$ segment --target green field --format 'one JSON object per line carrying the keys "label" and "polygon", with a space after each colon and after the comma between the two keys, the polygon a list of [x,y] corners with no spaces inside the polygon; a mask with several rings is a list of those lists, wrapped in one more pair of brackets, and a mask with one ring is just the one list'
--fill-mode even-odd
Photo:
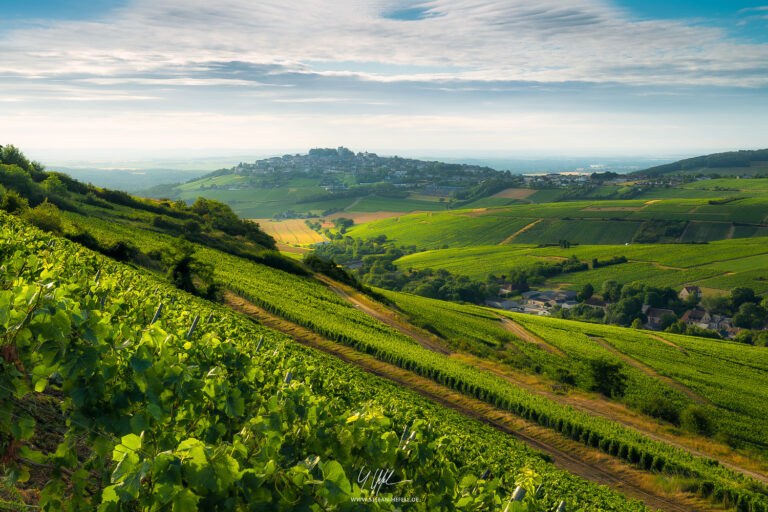
{"label": "green field", "polygon": [[[641,331],[602,325],[587,326],[578,322],[517,314],[508,315],[552,344],[565,351],[576,361],[585,361],[603,351],[602,358],[610,355],[591,338],[599,337],[623,353],[686,386],[712,403],[704,406],[717,421],[720,432],[737,444],[744,443],[762,448],[768,445],[768,434],[762,427],[768,420],[768,413],[763,406],[768,397],[768,352],[761,347],[755,347],[733,342],[667,334],[660,334],[677,346],[665,343]],[[628,400],[644,400],[656,393],[663,393],[668,399],[680,404],[691,403],[691,399],[682,395],[679,391],[652,387],[644,388],[642,383],[628,386]],[[565,366],[575,373],[578,364],[569,363]],[[641,382],[650,377],[642,376]]]}
{"label": "green field", "polygon": [[[557,203],[505,206],[476,211],[454,211],[437,213],[427,216],[419,214],[373,222],[350,229],[349,234],[355,237],[369,238],[384,235],[403,245],[416,245],[423,248],[462,247],[499,243],[510,237],[509,243],[555,243],[563,239],[582,244],[622,244],[632,241],[640,229],[649,221],[661,223],[672,221],[689,222],[685,234],[686,240],[711,241],[740,236],[752,236],[765,227],[763,223],[768,215],[768,197],[747,197],[722,204],[712,204],[706,199],[669,199],[653,201],[638,200],[626,201],[580,201]],[[673,236],[660,233],[661,239],[669,242],[679,238],[683,223]],[[753,224],[751,232],[746,226],[732,226],[732,223]],[[523,232],[518,230],[536,221],[540,221]]]}
{"label": "green field", "polygon": [[[735,191],[751,191],[768,192],[768,178],[756,179],[746,179],[720,178],[693,182],[682,185],[683,188],[690,189],[694,189],[711,191],[719,189],[723,189]],[[768,170],[768,163],[764,166]]]}
{"label": "green field", "polygon": [[551,247],[538,248],[532,245],[500,245],[430,250],[404,256],[395,262],[401,269],[445,269],[452,273],[482,280],[492,273],[498,276],[505,274],[512,268],[528,268],[537,263],[576,256],[580,260],[589,262],[594,258],[606,260],[616,256],[624,256],[630,261],[622,264],[555,276],[547,281],[547,285],[578,289],[588,282],[598,287],[604,281],[613,279],[621,283],[639,281],[658,286],[678,286],[693,283],[709,288],[728,290],[733,286],[749,286],[762,293],[768,290],[768,238],[751,238],[736,240],[718,241],[705,244],[642,244],[620,245],[581,245],[569,248]]}
{"label": "green field", "polygon": [[406,213],[416,211],[438,211],[446,209],[446,204],[435,201],[416,200],[407,198],[402,199],[372,196],[368,196],[363,198],[348,210],[354,212],[374,212],[381,211],[402,212]]}

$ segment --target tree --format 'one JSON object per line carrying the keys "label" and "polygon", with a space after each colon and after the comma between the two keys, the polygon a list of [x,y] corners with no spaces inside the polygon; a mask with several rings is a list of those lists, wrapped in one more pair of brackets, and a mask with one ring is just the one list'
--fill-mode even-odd
{"label": "tree", "polygon": [[766,312],[763,308],[752,302],[743,302],[733,319],[733,325],[736,327],[740,327],[748,329],[758,329],[765,323],[766,317]]}
{"label": "tree", "polygon": [[[168,269],[167,277],[176,287],[189,293],[211,299],[215,299],[218,291],[218,285],[213,280],[213,266],[199,262],[194,256],[194,247],[188,242],[178,238],[176,244],[164,253],[164,259]],[[199,280],[206,287],[199,290],[194,281]]]}
{"label": "tree", "polygon": [[685,309],[687,310],[694,309],[701,301],[701,297],[696,293],[690,293],[686,298],[683,303]]}
{"label": "tree", "polygon": [[8,145],[0,147],[0,163],[8,165],[16,165],[26,171],[30,171],[34,169],[31,163],[18,148],[13,145]]}
{"label": "tree", "polygon": [[635,318],[632,323],[631,326],[631,328],[636,329],[641,329],[643,328],[643,324],[641,320],[639,318]]}
{"label": "tree", "polygon": [[730,296],[731,307],[734,312],[738,310],[742,304],[749,302],[755,303],[759,301],[758,300],[755,295],[754,291],[750,288],[744,287],[737,287],[732,290]]}
{"label": "tree", "polygon": [[603,283],[602,288],[602,295],[604,300],[613,302],[618,301],[621,296],[622,285],[613,280],[608,280]]}
{"label": "tree", "polygon": [[609,397],[620,397],[624,395],[627,385],[627,377],[622,371],[622,367],[621,363],[612,363],[604,359],[596,359],[590,361],[590,368],[593,381],[592,390],[597,391]]}
{"label": "tree", "polygon": [[665,330],[669,327],[676,323],[678,320],[676,316],[672,314],[668,313],[664,313],[660,320],[660,326],[659,326],[661,330]]}
{"label": "tree", "polygon": [[619,302],[609,305],[607,309],[607,320],[611,323],[622,325],[630,325],[634,319],[638,318],[642,321],[646,318],[642,311],[642,301],[639,297],[622,298]]}
{"label": "tree", "polygon": [[685,429],[691,432],[707,436],[711,436],[715,430],[714,424],[710,418],[707,410],[700,406],[696,405],[690,405],[682,412],[680,419],[681,426]]}
{"label": "tree", "polygon": [[587,300],[593,296],[594,292],[594,288],[590,283],[586,283],[581,290],[577,295],[577,300],[580,302]]}
{"label": "tree", "polygon": [[26,199],[22,197],[14,190],[8,190],[3,196],[0,202],[0,209],[13,214],[18,214],[24,212],[28,207],[28,203]]}
{"label": "tree", "polygon": [[713,313],[720,314],[729,314],[730,305],[730,301],[729,297],[722,295],[712,295],[714,296],[709,296],[702,299],[702,303],[705,309]]}
{"label": "tree", "polygon": [[46,201],[41,204],[33,208],[26,211],[22,217],[30,223],[43,230],[59,234],[62,230],[62,224],[58,209],[52,204]]}
{"label": "tree", "polygon": [[50,174],[43,182],[43,187],[47,194],[54,196],[65,197],[68,195],[68,191],[66,187],[59,177],[54,174]]}

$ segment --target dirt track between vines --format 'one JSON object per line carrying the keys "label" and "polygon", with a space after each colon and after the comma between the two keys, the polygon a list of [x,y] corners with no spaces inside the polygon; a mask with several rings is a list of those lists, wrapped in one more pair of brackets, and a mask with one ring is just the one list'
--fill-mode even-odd
{"label": "dirt track between vines", "polygon": [[[358,291],[323,276],[315,276],[338,295],[363,311],[415,340],[425,348],[444,354],[489,372],[509,382],[513,385],[594,416],[601,417],[641,433],[652,439],[672,445],[700,457],[718,459],[721,465],[737,471],[768,485],[768,468],[765,463],[759,463],[733,451],[730,447],[699,436],[683,436],[670,433],[667,425],[660,423],[630,409],[621,403],[597,398],[593,395],[574,389],[566,393],[556,392],[546,380],[477,357],[468,353],[449,352],[442,339],[413,325],[400,313],[371,299]],[[527,342],[539,345],[543,349],[562,357],[567,355],[518,323],[507,317],[499,315],[500,320],[505,329]],[[685,350],[671,342],[650,334],[654,337],[685,353]],[[665,377],[658,377],[670,380],[675,387],[679,386],[689,393],[693,392],[683,385]],[[624,359],[629,357],[611,346],[612,351]],[[697,402],[709,403],[706,399],[694,393]]]}
{"label": "dirt track between vines", "polygon": [[373,357],[320,336],[313,332],[268,312],[233,293],[226,293],[225,302],[229,307],[254,319],[266,326],[284,333],[303,345],[318,349],[380,377],[385,378],[440,404],[515,437],[534,449],[552,456],[555,466],[590,481],[607,486],[629,497],[643,501],[649,508],[663,510],[667,512],[695,512],[713,510],[710,503],[696,497],[680,493],[665,493],[654,486],[655,477],[622,462],[593,448],[585,446],[550,430],[493,407],[486,403],[464,395],[412,372],[378,360]]}

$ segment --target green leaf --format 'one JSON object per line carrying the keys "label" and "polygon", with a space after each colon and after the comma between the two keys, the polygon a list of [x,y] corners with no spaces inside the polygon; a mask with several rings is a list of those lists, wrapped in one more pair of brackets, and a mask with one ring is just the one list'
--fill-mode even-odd
{"label": "green leaf", "polygon": [[177,493],[173,500],[173,504],[172,508],[173,512],[193,512],[197,511],[197,504],[200,498],[190,490],[186,488]]}
{"label": "green leaf", "polygon": [[345,501],[351,493],[352,489],[342,466],[336,461],[329,461],[325,463],[321,463],[325,487],[328,492],[327,500],[330,504],[334,505]]}
{"label": "green leaf", "polygon": [[44,391],[48,383],[48,379],[46,378],[41,378],[43,379],[39,379],[35,382],[34,387],[35,392],[36,392],[40,393]]}
{"label": "green leaf", "polygon": [[121,443],[114,448],[113,453],[113,460],[120,461],[128,454],[137,452],[141,447],[141,438],[137,435],[133,434],[129,434],[121,438]]}

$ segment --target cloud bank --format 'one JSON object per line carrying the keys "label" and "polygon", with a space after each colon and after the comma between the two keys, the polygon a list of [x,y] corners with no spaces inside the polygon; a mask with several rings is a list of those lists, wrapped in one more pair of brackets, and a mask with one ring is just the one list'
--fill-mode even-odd
{"label": "cloud bank", "polygon": [[[502,131],[493,138],[496,148],[518,119],[525,119],[533,133],[543,133],[551,125],[544,120],[557,109],[571,127],[582,113],[626,111],[627,119],[671,109],[683,125],[708,108],[717,116],[732,112],[731,122],[754,125],[748,116],[768,88],[768,44],[732,37],[722,29],[685,20],[640,20],[611,3],[592,0],[493,1],[437,0],[423,2],[373,1],[206,1],[136,0],[89,21],[53,20],[0,33],[0,101],[7,115],[48,113],[79,118],[134,116],[155,119],[195,112],[216,116],[272,116],[304,122],[354,125],[362,115],[372,119],[413,115],[433,123],[431,131],[422,122],[414,123],[413,133],[428,136],[420,147],[434,147],[440,140],[429,135],[449,126],[461,132],[454,119],[464,116],[473,127],[484,117],[506,116],[508,123],[490,123]],[[753,8],[740,13],[746,20],[766,12]],[[390,135],[385,123],[373,138]]]}

